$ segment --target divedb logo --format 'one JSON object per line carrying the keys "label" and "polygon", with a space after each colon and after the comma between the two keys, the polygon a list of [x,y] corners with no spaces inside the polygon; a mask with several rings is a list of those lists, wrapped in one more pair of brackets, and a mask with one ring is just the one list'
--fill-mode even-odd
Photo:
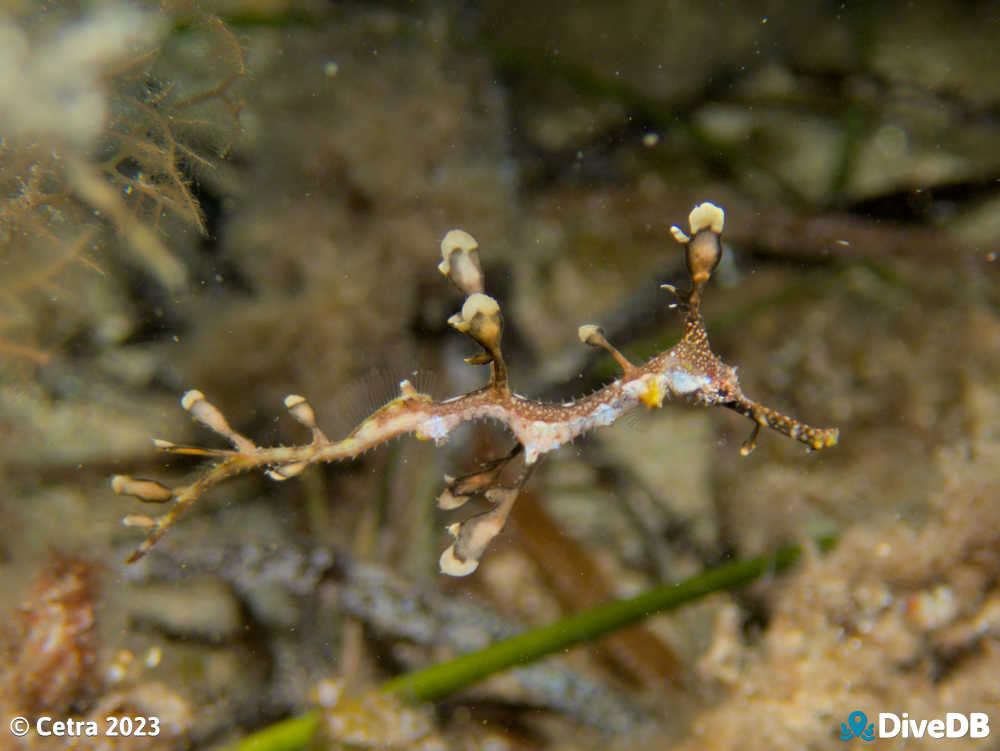
{"label": "divedb logo", "polygon": [[879,713],[877,723],[869,723],[866,713],[856,710],[849,715],[847,721],[840,724],[840,738],[845,741],[855,737],[865,741],[871,741],[877,738],[965,738],[980,739],[988,737],[990,733],[988,714],[979,712],[965,713],[947,712],[944,718],[918,719],[909,718],[909,714]]}

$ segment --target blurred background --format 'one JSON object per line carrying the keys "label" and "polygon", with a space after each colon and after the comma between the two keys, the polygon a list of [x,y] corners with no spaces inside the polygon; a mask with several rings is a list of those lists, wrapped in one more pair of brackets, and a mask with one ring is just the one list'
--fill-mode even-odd
{"label": "blurred background", "polygon": [[[198,3],[4,2],[0,7],[0,607],[4,617],[0,707],[7,714],[100,717],[116,712],[163,717],[163,734],[94,748],[214,748],[315,705],[318,686],[350,692],[365,737],[338,735],[335,709],[315,747],[530,749],[842,748],[839,727],[855,709],[933,719],[950,711],[1000,713],[1000,319],[1000,15],[994,2],[667,2],[321,2],[317,0],[223,0]],[[671,403],[654,413],[636,413],[546,458],[474,576],[454,581],[436,571],[452,515],[435,508],[445,473],[460,474],[507,452],[512,439],[490,424],[463,429],[442,449],[409,438],[281,485],[254,474],[215,489],[138,565],[123,564],[142,536],[120,522],[140,504],[112,494],[107,478],[119,472],[180,484],[201,464],[155,453],[150,438],[219,446],[179,408],[180,394],[196,387],[260,445],[308,441],[281,406],[286,393],[307,395],[328,435],[339,437],[394,394],[405,376],[439,400],[480,386],[487,374],[462,362],[475,348],[445,324],[462,299],[436,271],[442,234],[459,226],[478,238],[489,292],[501,302],[512,384],[520,394],[552,400],[577,397],[616,377],[611,361],[578,344],[576,326],[591,322],[636,360],[673,346],[680,328],[660,283],[686,284],[681,252],[668,230],[706,199],[726,209],[726,255],[703,304],[714,351],[738,369],[748,395],[813,425],[840,427],[840,446],[817,454],[773,433],[746,459],[738,451],[751,426],[737,415]],[[808,553],[794,572],[714,596],[594,644],[495,678],[428,708],[384,707],[372,692],[385,679],[569,613],[790,543],[805,543]],[[808,548],[818,534],[839,538],[831,554]],[[30,737],[22,748],[63,748]]]}

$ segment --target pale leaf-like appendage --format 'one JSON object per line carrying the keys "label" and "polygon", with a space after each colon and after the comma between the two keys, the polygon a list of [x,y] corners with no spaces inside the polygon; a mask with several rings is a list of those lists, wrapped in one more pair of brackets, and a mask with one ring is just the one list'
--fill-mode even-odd
{"label": "pale leaf-like appendage", "polygon": [[[311,443],[286,447],[260,447],[231,428],[221,412],[196,389],[185,393],[181,404],[195,420],[227,439],[234,449],[209,449],[182,446],[163,440],[153,441],[158,449],[171,453],[213,457],[218,462],[189,484],[170,488],[156,481],[117,475],[111,480],[114,491],[150,503],[174,503],[160,518],[131,514],[124,521],[125,525],[148,530],[148,537],[128,559],[129,563],[144,555],[198,498],[219,482],[251,469],[261,469],[274,480],[287,480],[311,464],[351,458],[408,432],[442,445],[456,428],[466,423],[489,418],[506,425],[517,442],[508,456],[486,463],[478,471],[455,478],[446,476],[447,487],[437,501],[442,510],[457,509],[473,496],[481,496],[492,504],[492,509],[447,527],[455,540],[440,557],[441,571],[459,577],[474,571],[491,540],[500,532],[520,491],[540,457],[598,427],[610,425],[640,403],[653,409],[671,395],[700,406],[724,406],[753,420],[753,432],[740,450],[744,455],[753,450],[760,427],[770,428],[818,450],[836,445],[839,430],[813,428],[745,397],[734,370],[712,352],[700,310],[703,293],[722,255],[723,210],[710,203],[702,203],[689,216],[690,234],[672,226],[672,237],[684,246],[692,288],[686,295],[669,286],[685,311],[684,335],[675,346],[640,365],[634,365],[606,340],[599,327],[588,323],[577,334],[584,343],[607,350],[621,366],[624,375],[590,395],[565,404],[547,404],[511,392],[501,348],[503,321],[498,302],[484,294],[476,240],[462,230],[453,230],[444,237],[440,270],[467,296],[461,310],[448,323],[481,345],[482,352],[466,360],[471,364],[490,364],[490,381],[480,389],[438,403],[405,381],[400,384],[400,395],[367,418],[344,439],[332,442],[316,425],[314,412],[305,397],[290,394],[284,404],[294,418],[313,433]],[[504,482],[502,475],[515,475]]]}

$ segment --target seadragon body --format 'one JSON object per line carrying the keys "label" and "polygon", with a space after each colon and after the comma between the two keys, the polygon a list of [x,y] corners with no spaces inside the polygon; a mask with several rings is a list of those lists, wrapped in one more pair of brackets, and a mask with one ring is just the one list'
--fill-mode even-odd
{"label": "seadragon body", "polygon": [[[497,302],[484,294],[476,240],[461,230],[451,230],[442,241],[443,261],[438,268],[467,296],[461,312],[449,319],[450,324],[482,345],[483,352],[466,360],[472,364],[490,364],[490,380],[483,388],[438,403],[405,381],[400,384],[400,395],[375,412],[343,439],[333,442],[317,427],[313,411],[306,398],[293,394],[284,401],[292,416],[313,432],[311,443],[287,447],[261,447],[232,429],[220,411],[197,390],[186,392],[181,403],[194,419],[231,441],[234,449],[220,450],[181,446],[160,439],[153,443],[162,451],[213,457],[218,461],[190,484],[171,488],[154,481],[118,475],[111,479],[114,491],[153,503],[174,503],[166,513],[157,518],[141,515],[127,515],[125,524],[149,529],[147,538],[127,560],[133,561],[144,555],[199,497],[221,480],[260,467],[274,480],[289,479],[310,464],[353,458],[396,437],[410,433],[443,445],[455,429],[468,422],[491,419],[507,426],[517,442],[510,455],[484,464],[481,470],[459,477],[446,476],[447,487],[437,501],[442,508],[455,509],[477,494],[492,502],[493,508],[448,528],[456,540],[440,557],[441,571],[456,576],[473,572],[487,546],[502,527],[519,492],[539,458],[594,429],[613,424],[622,415],[640,404],[655,409],[668,397],[682,398],[695,405],[727,407],[753,420],[753,432],[740,451],[752,452],[760,427],[768,427],[818,450],[837,444],[839,430],[813,428],[751,400],[742,393],[735,369],[721,361],[711,350],[700,308],[702,294],[722,254],[723,209],[705,202],[690,212],[690,237],[677,227],[670,228],[675,239],[685,246],[687,266],[694,286],[681,302],[686,311],[683,336],[675,346],[640,365],[631,364],[594,325],[581,326],[578,333],[582,342],[609,351],[623,369],[623,375],[596,391],[571,403],[553,404],[535,401],[511,392],[500,346],[503,322]],[[519,464],[512,481],[501,478]]]}

